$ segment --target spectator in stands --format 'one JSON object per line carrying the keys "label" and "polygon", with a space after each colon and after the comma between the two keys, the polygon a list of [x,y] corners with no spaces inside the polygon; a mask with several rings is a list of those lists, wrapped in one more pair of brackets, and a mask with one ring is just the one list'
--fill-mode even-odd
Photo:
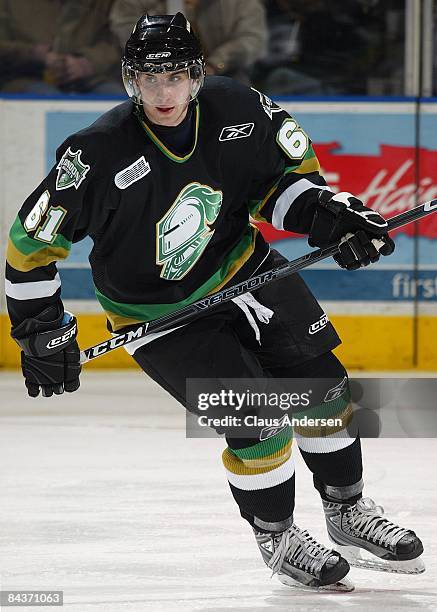
{"label": "spectator in stands", "polygon": [[113,0],[10,0],[0,0],[0,92],[23,92],[41,94],[78,93],[123,93],[120,75],[118,45],[109,28],[108,17]]}
{"label": "spectator in stands", "polygon": [[205,55],[207,74],[213,74],[230,76],[248,84],[251,68],[255,61],[264,54],[267,35],[263,0],[115,0],[110,17],[112,29],[123,47],[132,30],[133,26],[142,14],[174,14],[181,10],[193,25],[200,38]]}
{"label": "spectator in stands", "polygon": [[[386,44],[387,12],[397,6],[400,0],[288,0],[267,0],[267,10],[270,35],[269,50],[265,59],[257,67],[255,79],[258,86],[273,94],[279,95],[284,94],[365,94],[368,86],[368,78],[380,73],[384,58],[391,55],[392,46]],[[396,62],[402,63],[402,57],[397,56]]]}

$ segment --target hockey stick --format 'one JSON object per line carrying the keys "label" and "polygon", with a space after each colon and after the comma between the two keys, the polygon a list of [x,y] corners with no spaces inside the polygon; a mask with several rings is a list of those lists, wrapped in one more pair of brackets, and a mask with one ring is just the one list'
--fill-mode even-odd
{"label": "hockey stick", "polygon": [[[279,267],[257,275],[221,291],[205,297],[177,311],[141,325],[134,329],[125,333],[117,335],[101,343],[81,351],[81,364],[86,363],[118,348],[152,333],[163,331],[183,324],[194,319],[198,314],[250,291],[257,289],[273,281],[297,272],[336,254],[340,243],[336,243],[325,248],[312,251]],[[410,210],[388,219],[388,232],[422,218],[437,211],[437,199],[422,204]]]}

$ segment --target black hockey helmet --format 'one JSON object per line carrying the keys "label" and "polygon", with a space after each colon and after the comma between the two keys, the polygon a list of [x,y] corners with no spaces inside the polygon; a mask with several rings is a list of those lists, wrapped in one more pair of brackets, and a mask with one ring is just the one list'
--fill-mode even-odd
{"label": "black hockey helmet", "polygon": [[126,65],[138,71],[149,72],[161,72],[178,70],[197,63],[203,68],[204,64],[203,52],[199,40],[192,30],[190,23],[181,12],[174,15],[164,15],[150,16],[146,14],[139,19],[131,35],[126,44],[123,61]]}
{"label": "black hockey helmet", "polygon": [[142,104],[144,95],[139,85],[141,78],[141,73],[152,74],[159,74],[178,71],[187,71],[191,83],[188,100],[193,100],[199,92],[203,84],[205,75],[205,64],[202,50],[199,40],[192,30],[191,25],[182,13],[179,12],[175,15],[158,15],[154,16],[144,15],[137,22],[126,44],[125,51],[122,61],[122,72],[123,80],[127,93],[135,103]]}

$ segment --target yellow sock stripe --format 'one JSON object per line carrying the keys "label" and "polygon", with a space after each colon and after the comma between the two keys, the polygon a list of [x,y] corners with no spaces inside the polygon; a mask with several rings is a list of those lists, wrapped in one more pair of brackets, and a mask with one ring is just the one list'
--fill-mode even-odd
{"label": "yellow sock stripe", "polygon": [[330,416],[333,420],[334,418],[342,420],[342,425],[326,427],[294,427],[294,431],[303,437],[314,437],[318,438],[322,437],[326,437],[330,435],[346,429],[349,425],[353,416],[353,410],[352,405],[350,402],[343,411],[337,414]]}
{"label": "yellow sock stripe", "polygon": [[238,475],[253,475],[266,473],[271,471],[282,465],[284,463],[290,458],[292,450],[292,440],[288,444],[279,451],[277,451],[271,455],[261,458],[247,460],[249,459],[242,460],[235,456],[229,448],[226,448],[222,455],[222,460],[225,467],[228,471]]}

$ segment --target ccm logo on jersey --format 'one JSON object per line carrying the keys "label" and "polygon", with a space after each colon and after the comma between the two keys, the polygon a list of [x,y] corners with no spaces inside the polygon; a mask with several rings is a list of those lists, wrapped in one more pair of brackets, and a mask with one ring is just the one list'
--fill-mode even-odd
{"label": "ccm logo on jersey", "polygon": [[309,326],[309,330],[308,330],[311,335],[315,334],[322,330],[328,324],[329,320],[327,315],[323,314],[318,321],[315,322]]}
{"label": "ccm logo on jersey", "polygon": [[228,126],[223,128],[221,133],[219,137],[219,141],[223,142],[225,141],[242,138],[246,138],[251,135],[254,128],[254,123],[248,123],[232,126]]}
{"label": "ccm logo on jersey", "polygon": [[52,339],[46,346],[47,349],[52,349],[57,348],[61,345],[67,343],[70,339],[76,335],[77,331],[77,326],[76,324],[61,336]]}
{"label": "ccm logo on jersey", "polygon": [[345,376],[339,384],[329,390],[326,395],[323,401],[325,402],[329,402],[338,399],[346,390],[348,386],[348,380],[346,376]]}

